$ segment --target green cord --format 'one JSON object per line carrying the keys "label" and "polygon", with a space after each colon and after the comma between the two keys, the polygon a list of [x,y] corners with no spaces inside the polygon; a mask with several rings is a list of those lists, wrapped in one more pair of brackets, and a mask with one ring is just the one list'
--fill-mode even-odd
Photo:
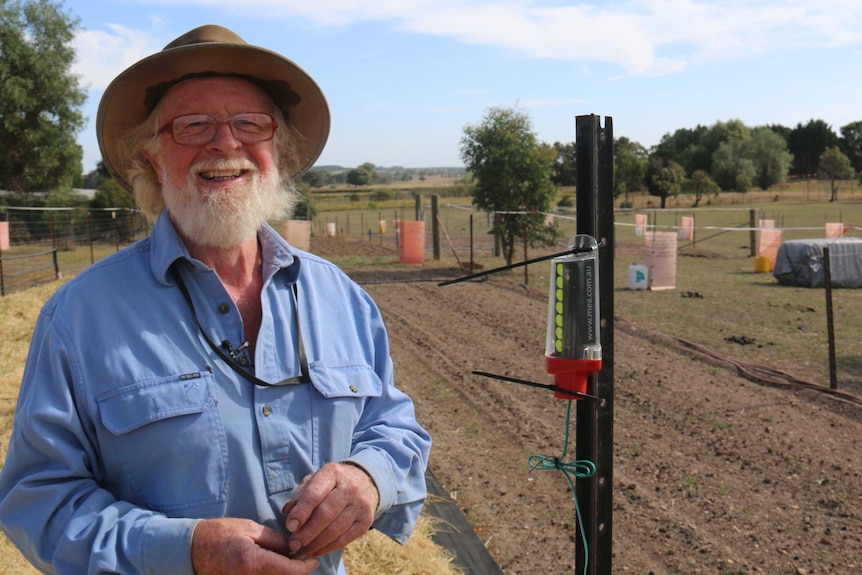
{"label": "green cord", "polygon": [[573,401],[567,401],[565,441],[562,454],[559,458],[539,455],[531,455],[528,462],[532,470],[549,470],[558,469],[563,473],[572,491],[575,506],[577,521],[580,528],[585,555],[584,574],[586,574],[589,563],[589,550],[576,490],[574,478],[588,478],[595,475],[596,467],[594,463],[588,460],[564,461],[567,454],[570,437],[570,427]]}

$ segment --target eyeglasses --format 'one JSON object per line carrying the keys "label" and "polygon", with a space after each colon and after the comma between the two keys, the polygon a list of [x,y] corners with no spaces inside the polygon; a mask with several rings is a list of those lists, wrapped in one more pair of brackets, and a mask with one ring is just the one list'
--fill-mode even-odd
{"label": "eyeglasses", "polygon": [[157,133],[160,134],[169,131],[174,142],[180,145],[200,145],[209,143],[214,139],[221,124],[228,124],[234,139],[244,143],[253,143],[267,141],[273,138],[275,130],[278,125],[274,117],[267,113],[241,113],[232,115],[226,119],[218,119],[208,114],[190,114],[177,116],[160,128]]}

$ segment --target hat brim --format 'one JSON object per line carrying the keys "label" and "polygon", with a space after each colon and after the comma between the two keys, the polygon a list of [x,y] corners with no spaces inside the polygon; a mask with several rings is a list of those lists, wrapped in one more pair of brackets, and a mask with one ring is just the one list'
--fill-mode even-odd
{"label": "hat brim", "polygon": [[96,123],[97,138],[105,166],[126,190],[131,188],[127,180],[118,143],[123,134],[146,119],[157,101],[171,85],[185,78],[204,75],[231,75],[244,76],[255,80],[265,87],[290,124],[303,138],[298,144],[298,168],[290,177],[298,177],[310,168],[322,152],[329,134],[330,122],[329,108],[321,89],[309,75],[293,62],[272,51],[254,45],[209,42],[176,47],[154,54],[138,62],[119,75],[106,89],[99,105]]}

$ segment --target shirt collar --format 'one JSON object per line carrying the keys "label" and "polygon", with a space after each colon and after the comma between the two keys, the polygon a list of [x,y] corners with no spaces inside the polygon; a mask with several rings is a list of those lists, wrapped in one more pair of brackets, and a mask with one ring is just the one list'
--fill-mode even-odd
{"label": "shirt collar", "polygon": [[[165,211],[157,218],[151,233],[151,270],[157,280],[165,285],[172,285],[173,281],[168,279],[168,271],[176,260],[184,259],[200,270],[207,270],[205,264],[191,257],[182,239]],[[258,238],[262,247],[262,255],[264,266],[264,281],[269,280],[278,270],[287,269],[287,280],[289,284],[298,281],[300,262],[299,253],[293,248],[267,223],[258,231]]]}

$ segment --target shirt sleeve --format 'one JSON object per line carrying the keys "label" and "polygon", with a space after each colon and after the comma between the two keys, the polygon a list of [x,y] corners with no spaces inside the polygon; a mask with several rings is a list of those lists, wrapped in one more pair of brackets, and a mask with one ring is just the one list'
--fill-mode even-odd
{"label": "shirt sleeve", "polygon": [[190,549],[195,520],[169,518],[117,499],[100,486],[101,462],[94,435],[94,426],[76,383],[74,355],[68,352],[70,344],[44,309],[35,328],[21,386],[7,458],[0,472],[0,523],[4,532],[30,562],[44,573],[72,574],[99,573],[182,575],[193,575]]}

